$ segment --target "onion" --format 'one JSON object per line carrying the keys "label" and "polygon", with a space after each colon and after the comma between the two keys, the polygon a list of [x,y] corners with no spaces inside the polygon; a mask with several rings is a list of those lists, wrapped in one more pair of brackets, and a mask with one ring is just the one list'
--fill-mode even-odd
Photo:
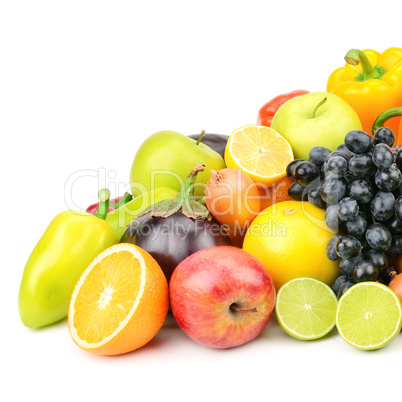
{"label": "onion", "polygon": [[234,245],[240,246],[248,227],[260,211],[260,196],[257,185],[253,181],[246,173],[238,169],[226,168],[219,171],[211,170],[211,177],[206,188],[206,203],[207,207],[213,216],[221,225],[225,227]]}
{"label": "onion", "polygon": [[397,274],[394,270],[392,273],[391,271],[390,277],[391,279],[389,285],[388,285],[390,289],[394,291],[402,302],[402,273]]}

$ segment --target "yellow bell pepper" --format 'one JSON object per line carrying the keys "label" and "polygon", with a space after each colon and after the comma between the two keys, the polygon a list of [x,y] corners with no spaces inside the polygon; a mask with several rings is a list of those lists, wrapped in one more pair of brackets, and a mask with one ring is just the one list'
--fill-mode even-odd
{"label": "yellow bell pepper", "polygon": [[[344,67],[339,68],[332,72],[327,83],[327,91],[339,96],[352,106],[360,118],[364,131],[371,134],[374,121],[380,113],[388,109],[402,105],[402,48],[393,47],[387,49],[381,54],[374,50],[368,49],[361,51],[357,49],[353,49],[348,52],[345,57],[346,63]],[[394,117],[387,121],[386,125],[396,133],[400,122],[400,117]]]}

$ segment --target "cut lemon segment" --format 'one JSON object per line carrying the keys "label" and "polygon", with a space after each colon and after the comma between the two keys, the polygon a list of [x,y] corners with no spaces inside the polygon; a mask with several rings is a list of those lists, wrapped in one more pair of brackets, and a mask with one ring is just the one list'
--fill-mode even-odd
{"label": "cut lemon segment", "polygon": [[330,332],[335,327],[335,318],[337,306],[337,299],[334,293],[330,287],[322,282],[312,278],[305,277],[291,280],[283,285],[278,291],[275,310],[277,319],[284,331],[294,338],[302,340],[312,340],[321,338]]}
{"label": "cut lemon segment", "polygon": [[72,338],[77,345],[86,350],[94,353],[106,355],[114,355],[130,352],[148,343],[156,334],[162,326],[167,314],[169,305],[167,281],[159,265],[151,255],[137,246],[131,244],[121,243],[110,247],[97,256],[82,274],[73,291],[69,306],[68,321],[69,328]]}
{"label": "cut lemon segment", "polygon": [[339,300],[336,315],[336,324],[338,331],[343,339],[351,345],[363,350],[372,350],[384,347],[400,333],[402,322],[402,310],[401,303],[397,295],[388,287],[377,282],[359,282],[348,289]]}
{"label": "cut lemon segment", "polygon": [[251,124],[239,128],[232,133],[228,141],[225,151],[225,162],[227,167],[240,169],[247,173],[255,182],[264,184],[269,186],[280,181],[286,174],[286,167],[294,158],[291,146],[285,138],[269,127]]}

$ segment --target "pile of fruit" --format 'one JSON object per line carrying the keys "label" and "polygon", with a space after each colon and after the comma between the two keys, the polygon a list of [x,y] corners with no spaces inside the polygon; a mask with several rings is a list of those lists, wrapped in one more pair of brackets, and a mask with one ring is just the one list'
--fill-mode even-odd
{"label": "pile of fruit", "polygon": [[[130,191],[111,200],[109,190],[101,189],[98,194],[99,201],[83,211],[63,211],[54,218],[30,255],[23,272],[19,294],[19,312],[23,324],[30,328],[44,327],[68,317],[68,326],[73,341],[83,349],[97,354],[112,355],[130,352],[147,344],[160,330],[168,314],[172,314],[181,330],[199,344],[214,348],[232,348],[252,341],[265,329],[273,312],[286,334],[303,341],[322,338],[335,327],[346,342],[362,350],[378,349],[392,341],[402,329],[402,106],[402,48],[389,48],[381,54],[372,50],[350,50],[345,57],[346,65],[330,74],[325,92],[296,91],[275,97],[258,110],[257,124],[249,124],[234,130],[230,136],[206,133],[187,136],[173,131],[160,131],[148,137],[137,150],[130,172]],[[181,159],[177,159],[177,149],[181,150]]]}

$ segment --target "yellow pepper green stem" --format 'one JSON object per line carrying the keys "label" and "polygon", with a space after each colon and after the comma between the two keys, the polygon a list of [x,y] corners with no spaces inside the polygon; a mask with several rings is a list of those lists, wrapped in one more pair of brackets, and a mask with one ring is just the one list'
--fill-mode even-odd
{"label": "yellow pepper green stem", "polygon": [[380,79],[384,75],[385,71],[378,66],[373,67],[370,62],[368,58],[361,50],[357,49],[350,49],[345,56],[345,61],[350,64],[355,66],[360,63],[362,68],[362,72],[356,79],[360,81],[365,81],[369,79]]}

